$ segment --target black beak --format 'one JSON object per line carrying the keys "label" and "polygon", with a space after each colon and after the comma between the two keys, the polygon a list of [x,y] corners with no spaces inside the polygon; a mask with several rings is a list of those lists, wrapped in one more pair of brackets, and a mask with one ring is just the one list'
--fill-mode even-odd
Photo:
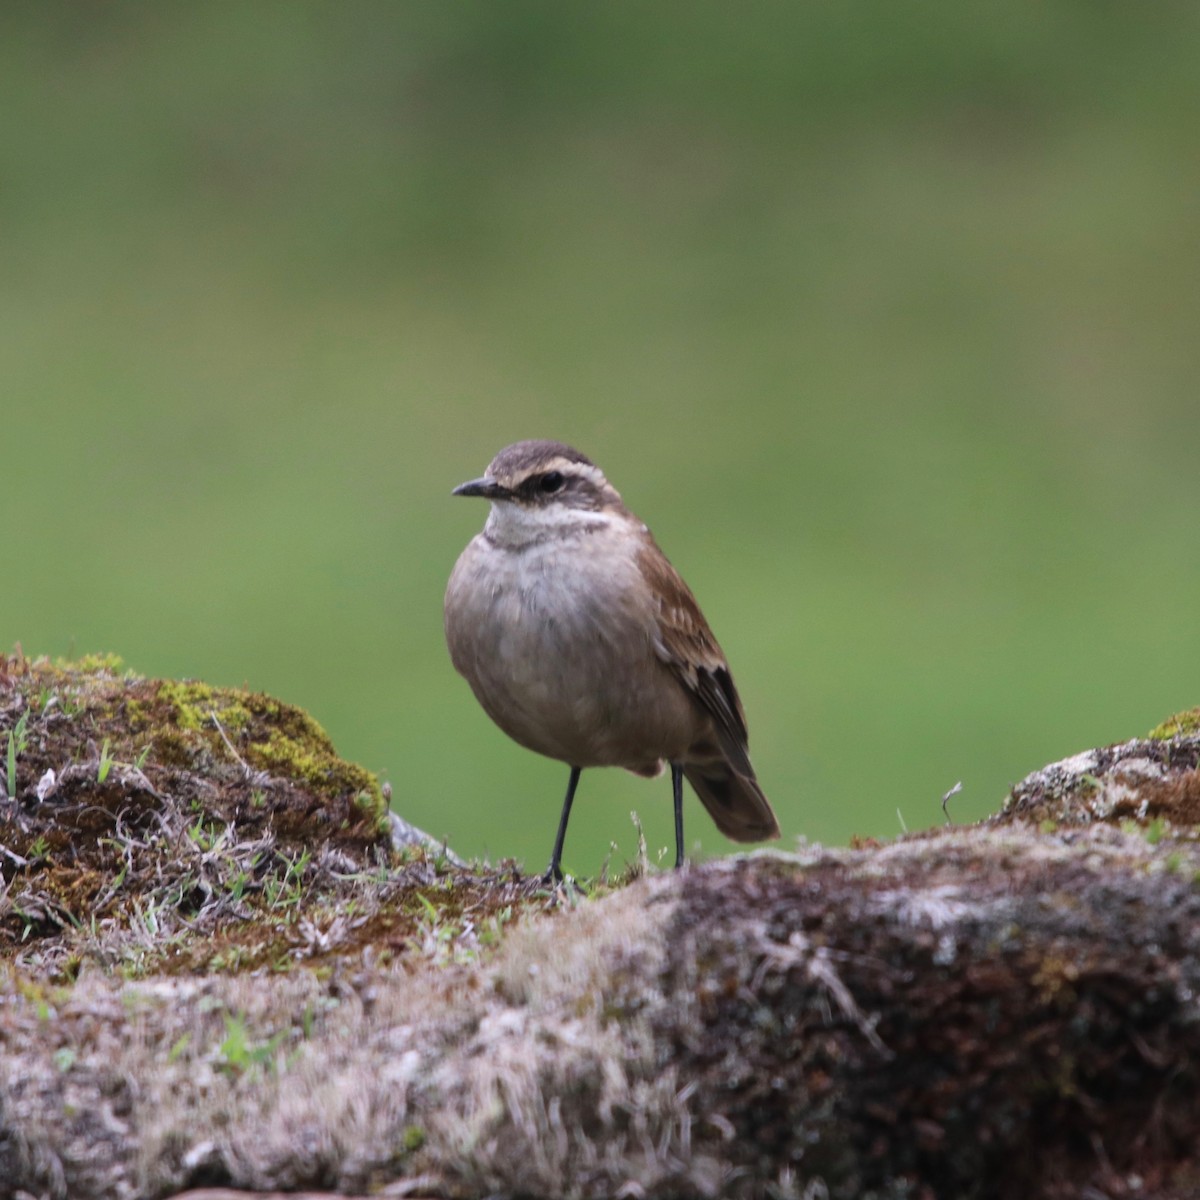
{"label": "black beak", "polygon": [[509,490],[495,481],[486,477],[466,482],[454,488],[451,494],[456,496],[477,497],[486,498],[490,500],[504,499],[510,496]]}

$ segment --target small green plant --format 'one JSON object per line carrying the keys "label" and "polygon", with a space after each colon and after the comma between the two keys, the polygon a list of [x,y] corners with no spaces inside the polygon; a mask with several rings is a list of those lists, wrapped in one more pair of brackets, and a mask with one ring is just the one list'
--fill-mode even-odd
{"label": "small green plant", "polygon": [[214,973],[237,972],[248,958],[248,951],[242,946],[230,946],[213,954],[208,961],[208,970]]}
{"label": "small green plant", "polygon": [[17,786],[16,763],[18,755],[24,752],[28,744],[27,729],[29,714],[27,709],[9,732],[7,742],[6,781],[6,790],[9,796],[15,797]]}
{"label": "small green plant", "polygon": [[35,921],[34,917],[25,911],[17,904],[10,901],[12,912],[23,922],[23,926],[20,938],[21,943],[25,942],[32,932],[35,926]]}
{"label": "small green plant", "polygon": [[111,770],[114,761],[111,753],[110,740],[105,738],[102,745],[97,774],[97,782],[102,785],[106,780]]}
{"label": "small green plant", "polygon": [[439,964],[452,962],[460,964],[473,961],[478,957],[480,942],[471,923],[461,924],[447,919],[445,914],[423,894],[418,892],[416,898],[424,910],[425,916],[417,920],[415,935],[409,939],[413,949]]}
{"label": "small green plant", "polygon": [[220,848],[227,841],[229,834],[229,827],[220,825],[217,821],[205,821],[202,813],[192,825],[187,828],[187,836],[202,852],[209,853]]}
{"label": "small green plant", "polygon": [[167,1062],[172,1063],[176,1061],[186,1049],[190,1042],[191,1038],[190,1032],[186,1031],[171,1045],[167,1058]]}
{"label": "small green plant", "polygon": [[146,933],[152,938],[159,933],[158,908],[152,900],[148,903],[144,912],[135,898],[133,905],[137,917]]}
{"label": "small green plant", "polygon": [[498,945],[502,939],[504,927],[512,920],[513,910],[509,904],[491,916],[483,927],[478,930],[478,937],[481,945],[490,947]]}
{"label": "small green plant", "polygon": [[219,1065],[232,1072],[240,1074],[252,1069],[271,1065],[281,1044],[286,1036],[286,1031],[278,1032],[264,1042],[254,1043],[249,1039],[244,1015],[224,1013],[223,1017],[226,1029],[226,1037],[218,1049]]}
{"label": "small green plant", "polygon": [[303,876],[311,859],[311,852],[306,849],[293,861],[281,856],[286,865],[283,877],[272,876],[265,880],[263,886],[263,894],[268,906],[272,908],[294,907],[299,905],[302,895]]}
{"label": "small green plant", "polygon": [[141,771],[145,765],[153,743],[149,742],[142,750],[135,761],[134,765],[137,770]]}

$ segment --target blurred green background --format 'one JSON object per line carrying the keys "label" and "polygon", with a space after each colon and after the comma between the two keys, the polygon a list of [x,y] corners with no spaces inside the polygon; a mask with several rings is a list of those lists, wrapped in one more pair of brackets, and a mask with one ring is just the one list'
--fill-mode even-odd
{"label": "blurred green background", "polygon": [[[448,662],[441,635],[441,593],[456,554],[484,520],[485,506],[448,495],[512,439],[545,435],[574,443],[600,463],[694,587],[732,662],[750,718],[754,759],[786,833],[833,842],[940,822],[940,794],[961,778],[958,818],[985,815],[1024,772],[1081,748],[1141,733],[1172,711],[1198,702],[1200,357],[1200,8],[1184,4],[607,3],[88,3],[6,4],[0,11],[0,470],[5,518],[0,637],[32,654],[114,650],[141,673],[251,685],[308,708],[345,753],[393,781],[396,809],[467,855],[515,856],[539,870],[548,855],[567,770],[519,749],[492,727]],[[612,771],[585,774],[565,862],[582,874],[634,854],[633,808],[654,851],[670,842],[669,785]],[[690,799],[688,837],[709,854],[730,849]]]}

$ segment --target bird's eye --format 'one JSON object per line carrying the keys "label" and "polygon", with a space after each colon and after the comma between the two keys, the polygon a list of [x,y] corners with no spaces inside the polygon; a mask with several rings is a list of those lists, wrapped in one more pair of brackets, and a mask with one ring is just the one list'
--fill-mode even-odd
{"label": "bird's eye", "polygon": [[542,476],[539,485],[540,491],[545,494],[554,494],[561,490],[565,483],[565,479],[562,473],[557,471],[551,471]]}

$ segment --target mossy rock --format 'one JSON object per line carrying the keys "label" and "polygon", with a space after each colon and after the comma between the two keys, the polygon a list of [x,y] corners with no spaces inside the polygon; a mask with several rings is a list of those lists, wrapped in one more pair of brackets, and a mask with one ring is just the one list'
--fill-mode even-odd
{"label": "mossy rock", "polygon": [[337,958],[372,946],[372,953],[405,954],[436,926],[439,952],[457,953],[456,933],[485,928],[491,915],[514,903],[508,884],[482,884],[469,872],[450,873],[450,859],[421,848],[393,849],[386,794],[374,774],[339,757],[326,733],[306,712],[266,695],[192,681],[147,679],[126,670],[114,656],[92,656],[74,663],[27,659],[18,654],[0,660],[0,958],[51,980],[71,979],[86,962],[129,976],[157,973],[238,973]]}

